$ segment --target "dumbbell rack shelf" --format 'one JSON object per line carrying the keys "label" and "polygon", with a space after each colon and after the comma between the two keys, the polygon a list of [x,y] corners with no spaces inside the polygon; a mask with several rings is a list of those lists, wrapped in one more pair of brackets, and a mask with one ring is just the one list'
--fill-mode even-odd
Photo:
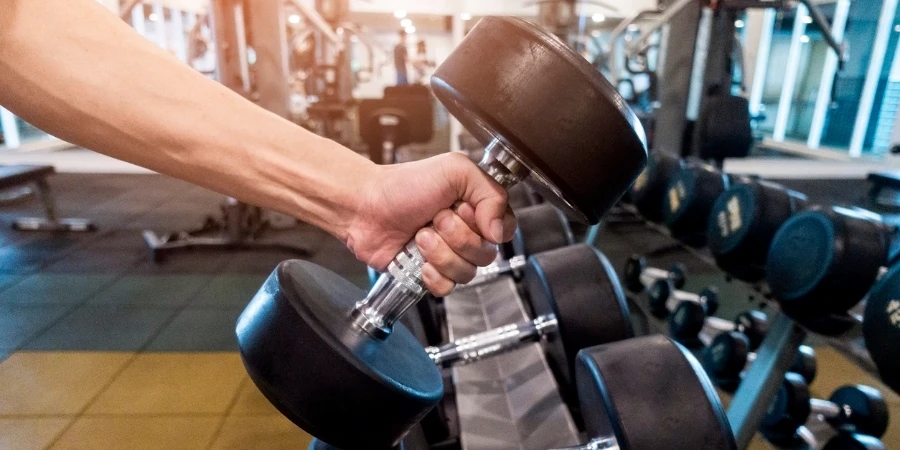
{"label": "dumbbell rack shelf", "polygon": [[[773,316],[769,332],[757,352],[756,360],[749,366],[743,382],[733,396],[722,393],[720,395],[730,400],[727,415],[734,432],[739,449],[747,448],[752,438],[756,434],[765,413],[781,385],[785,374],[797,356],[799,346],[808,335],[808,331],[780,312],[777,303],[773,301],[763,285],[744,282],[727,276],[729,282],[738,283],[763,297]],[[838,338],[823,337],[823,341],[847,359],[874,376],[878,376],[877,370],[862,341],[860,323],[856,325]],[[635,216],[635,222],[666,237],[671,244],[661,247],[657,254],[679,251],[687,253],[715,270],[720,271],[711,255],[706,252],[686,245],[676,240],[667,229],[655,223],[644,220],[631,205],[619,205],[623,210]],[[648,332],[668,334],[668,326],[665,319],[660,319],[652,314],[646,294],[629,295],[629,304],[637,306]],[[597,225],[588,230],[585,241],[592,246],[598,241],[601,226]],[[814,417],[806,427],[822,428]]]}
{"label": "dumbbell rack shelf", "polygon": [[[559,393],[557,386],[540,344],[534,343],[510,352],[450,369],[454,381],[461,447],[465,450],[541,449],[573,446],[580,442],[575,424]],[[529,319],[512,277],[502,276],[489,282],[475,286],[461,287],[445,298],[446,320],[450,340]]]}

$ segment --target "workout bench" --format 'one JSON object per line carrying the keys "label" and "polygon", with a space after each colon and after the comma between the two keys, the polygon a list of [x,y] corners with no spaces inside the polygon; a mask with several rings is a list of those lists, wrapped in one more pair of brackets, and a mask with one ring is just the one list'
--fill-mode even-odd
{"label": "workout bench", "polygon": [[19,231],[71,231],[78,232],[95,231],[95,226],[86,219],[76,219],[72,218],[62,219],[57,217],[55,204],[50,187],[46,178],[56,172],[53,166],[39,165],[10,165],[8,166],[0,166],[0,191],[31,185],[34,185],[45,210],[45,218],[18,218],[12,224],[12,228]]}

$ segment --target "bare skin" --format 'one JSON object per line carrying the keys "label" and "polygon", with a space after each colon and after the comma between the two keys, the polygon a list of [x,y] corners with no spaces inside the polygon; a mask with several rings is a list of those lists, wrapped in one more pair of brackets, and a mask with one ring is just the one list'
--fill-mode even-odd
{"label": "bare skin", "polygon": [[134,32],[130,27],[93,0],[0,0],[0,104],[34,125],[71,143],[217,191],[242,201],[285,213],[322,228],[345,243],[358,259],[376,268],[384,268],[408,240],[414,237],[428,263],[422,268],[426,286],[436,295],[445,295],[458,283],[468,282],[475,274],[475,267],[489,264],[497,254],[493,245],[510,240],[516,224],[507,204],[505,191],[462,155],[447,154],[412,163],[381,167],[332,141],[317,136],[257,106],[197,72]]}

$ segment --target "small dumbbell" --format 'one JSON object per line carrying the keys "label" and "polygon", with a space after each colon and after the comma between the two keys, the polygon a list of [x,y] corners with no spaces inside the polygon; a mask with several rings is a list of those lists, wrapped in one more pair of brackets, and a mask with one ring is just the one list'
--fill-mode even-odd
{"label": "small dumbbell", "polygon": [[682,264],[675,264],[668,270],[653,267],[649,267],[645,258],[638,255],[631,255],[626,262],[623,274],[623,281],[627,289],[634,293],[641,293],[654,282],[661,279],[668,279],[672,280],[676,288],[680,289],[684,286],[686,279],[686,270]]}
{"label": "small dumbbell", "polygon": [[706,316],[702,307],[692,302],[680,302],[669,316],[668,323],[671,336],[677,341],[687,346],[709,345],[714,337],[721,333],[735,330],[745,334],[750,340],[751,351],[757,348],[768,331],[768,324],[766,315],[759,311],[746,311],[738,315],[734,322],[711,316]]}
{"label": "small dumbbell", "polygon": [[703,317],[714,314],[718,310],[719,300],[717,288],[711,286],[706,288],[699,293],[694,293],[680,290],[675,288],[674,283],[666,279],[660,279],[652,283],[648,288],[647,292],[651,313],[658,318],[665,318],[682,302],[691,302],[702,308]]}
{"label": "small dumbbell", "polygon": [[845,432],[841,432],[836,436],[830,439],[821,450],[886,450],[885,444],[877,438],[862,434]]}
{"label": "small dumbbell", "polygon": [[889,417],[887,406],[883,397],[878,390],[868,386],[856,385],[841,387],[832,394],[828,400],[823,400],[811,398],[807,383],[802,376],[795,373],[787,373],[784,381],[762,421],[760,430],[766,438],[776,441],[791,438],[800,426],[806,423],[810,414],[816,414],[837,430],[867,435],[879,438],[883,435],[887,428]]}
{"label": "small dumbbell", "polygon": [[[743,333],[739,331],[729,331],[717,335],[709,346],[703,349],[702,358],[703,366],[716,385],[726,392],[732,392],[736,390],[743,376],[750,364],[755,361],[757,355],[753,352],[749,338]],[[808,346],[802,345],[798,348],[798,353],[789,371],[801,375],[809,384],[813,381],[817,373],[817,363],[814,349]]]}

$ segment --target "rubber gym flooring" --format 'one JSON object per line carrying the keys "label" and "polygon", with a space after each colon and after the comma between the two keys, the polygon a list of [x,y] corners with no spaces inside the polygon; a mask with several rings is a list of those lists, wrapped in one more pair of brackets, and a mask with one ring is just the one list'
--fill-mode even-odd
{"label": "rubber gym flooring", "polygon": [[[199,224],[207,214],[216,214],[223,198],[217,194],[159,175],[61,174],[50,178],[62,216],[91,218],[100,230],[85,234],[23,233],[11,231],[7,225],[13,217],[41,214],[36,202],[0,207],[0,409],[0,449],[303,449],[310,438],[271,408],[248,379],[237,354],[233,330],[236,317],[277,263],[294,255],[278,252],[225,252],[197,251],[173,254],[162,264],[153,264],[139,231],[146,229],[161,231],[189,229]],[[311,227],[302,225],[272,236],[313,249],[312,261],[325,266],[362,285],[367,284],[365,269],[337,240]],[[646,252],[663,243],[657,235],[628,227],[605,231],[598,245],[618,267],[632,252]],[[813,391],[825,396],[840,383],[872,379],[826,348],[819,351],[820,374]],[[722,282],[712,269],[676,252],[650,261],[663,267],[679,259],[688,263],[690,289],[713,282]],[[841,183],[797,184],[803,192],[818,190],[814,200],[849,201],[848,192],[861,193],[859,182]],[[897,426],[893,426],[885,440],[898,439]],[[900,402],[894,394],[887,394],[895,411]]]}

